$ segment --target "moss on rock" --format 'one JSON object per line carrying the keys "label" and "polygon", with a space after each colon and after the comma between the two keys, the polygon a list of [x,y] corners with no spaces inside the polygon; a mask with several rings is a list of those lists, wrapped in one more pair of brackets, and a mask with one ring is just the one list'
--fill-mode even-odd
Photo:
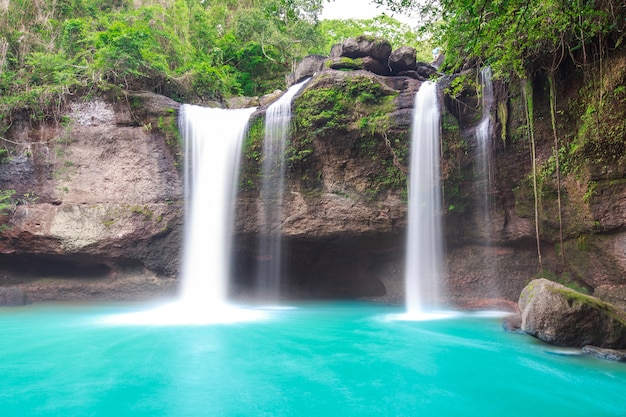
{"label": "moss on rock", "polygon": [[581,347],[587,345],[618,349],[626,348],[626,313],[616,307],[597,298],[583,294],[557,283],[542,278],[533,281],[522,291],[519,301],[519,306],[522,316],[522,330],[529,334],[549,343],[561,346]]}

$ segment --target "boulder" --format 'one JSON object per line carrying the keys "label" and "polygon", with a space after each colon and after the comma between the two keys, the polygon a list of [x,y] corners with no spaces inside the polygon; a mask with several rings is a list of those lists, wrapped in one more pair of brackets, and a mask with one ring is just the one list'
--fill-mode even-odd
{"label": "boulder", "polygon": [[251,97],[237,96],[235,97],[231,97],[226,100],[226,108],[231,109],[237,109],[253,107],[259,106],[260,102],[259,97]]}
{"label": "boulder", "polygon": [[364,69],[378,75],[391,75],[391,73],[388,66],[383,64],[379,61],[369,56],[367,56],[362,58],[363,68]]}
{"label": "boulder", "polygon": [[401,71],[393,75],[412,78],[421,81],[427,81],[428,79],[421,76],[414,70],[409,70],[405,71]]}
{"label": "boulder", "polygon": [[330,58],[332,59],[341,57],[342,55],[343,48],[342,43],[337,43],[339,44],[334,44],[331,48],[329,55]]}
{"label": "boulder", "polygon": [[383,64],[386,64],[390,55],[392,50],[391,45],[388,40],[367,36],[360,36],[357,38],[350,38],[339,44],[334,45],[331,49],[330,57],[333,58],[339,57],[358,58],[362,58],[368,56],[373,58]]}
{"label": "boulder", "polygon": [[328,58],[326,56],[318,55],[309,55],[304,57],[301,62],[297,66],[292,79],[288,80],[288,87],[316,74],[323,70],[325,62]]}
{"label": "boulder", "polygon": [[0,307],[5,306],[21,306],[26,305],[31,303],[26,293],[22,289],[15,287],[0,287]]}
{"label": "boulder", "polygon": [[626,347],[626,314],[613,305],[606,303],[595,297],[582,294],[560,284],[544,279],[538,279],[530,282],[522,292],[519,299],[519,307],[522,317],[521,327],[523,331],[541,340],[555,345],[571,347],[582,347],[586,345],[592,345],[604,348],[619,349]]}
{"label": "boulder", "polygon": [[389,57],[388,61],[389,67],[393,74],[403,71],[409,71],[417,69],[416,57],[416,52],[415,48],[410,47],[406,46],[401,47],[392,51]]}
{"label": "boulder", "polygon": [[416,64],[416,70],[419,76],[423,78],[424,79],[428,79],[433,76],[437,76],[438,72],[436,68],[435,68],[429,64],[420,62]]}
{"label": "boulder", "polygon": [[282,96],[284,92],[281,90],[275,90],[273,92],[262,96],[259,100],[259,104],[262,106],[266,106],[272,103],[277,100]]}

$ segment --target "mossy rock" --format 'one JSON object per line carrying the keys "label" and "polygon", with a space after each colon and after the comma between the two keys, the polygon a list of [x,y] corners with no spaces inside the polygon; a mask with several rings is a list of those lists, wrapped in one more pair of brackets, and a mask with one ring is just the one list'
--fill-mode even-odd
{"label": "mossy rock", "polygon": [[338,70],[359,70],[364,69],[363,59],[359,58],[354,59],[346,57],[337,57],[327,61],[326,66],[331,69]]}
{"label": "mossy rock", "polygon": [[519,306],[522,317],[522,330],[527,333],[545,342],[560,346],[579,347],[590,345],[614,349],[621,349],[626,348],[626,313],[616,307],[597,298],[577,292],[560,284],[541,278],[530,282],[520,295]]}

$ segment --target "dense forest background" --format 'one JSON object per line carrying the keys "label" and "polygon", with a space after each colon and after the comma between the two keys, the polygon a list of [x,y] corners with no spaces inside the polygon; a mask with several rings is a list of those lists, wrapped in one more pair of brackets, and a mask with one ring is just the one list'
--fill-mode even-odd
{"label": "dense forest background", "polygon": [[315,53],[328,54],[332,43],[364,33],[386,37],[396,44],[409,44],[427,51],[430,46],[424,46],[410,28],[387,16],[364,21],[345,20],[320,22],[318,18],[322,9],[322,0],[14,0],[1,0],[0,5],[0,135],[7,126],[11,113],[16,109],[27,109],[33,112],[33,117],[43,117],[68,94],[88,94],[102,89],[119,88],[133,90],[144,89],[166,95],[179,101],[218,100],[235,95],[259,95],[284,87],[285,78],[297,61],[306,55]]}
{"label": "dense forest background", "polygon": [[35,117],[45,117],[48,110],[69,94],[90,92],[114,87],[133,90],[144,89],[163,94],[180,101],[216,100],[235,95],[259,95],[284,87],[284,77],[303,56],[310,54],[327,54],[333,43],[365,33],[388,38],[394,46],[409,45],[418,48],[418,59],[429,61],[432,46],[439,46],[447,56],[446,70],[451,73],[469,63],[474,66],[491,65],[496,78],[525,77],[540,68],[554,72],[566,59],[581,67],[593,65],[611,50],[619,47],[624,38],[624,3],[620,1],[556,0],[539,1],[503,0],[377,0],[373,1],[415,16],[415,27],[409,27],[387,16],[364,21],[349,20],[319,21],[324,0],[0,0],[0,134],[10,123],[10,114],[16,109],[30,109]]}

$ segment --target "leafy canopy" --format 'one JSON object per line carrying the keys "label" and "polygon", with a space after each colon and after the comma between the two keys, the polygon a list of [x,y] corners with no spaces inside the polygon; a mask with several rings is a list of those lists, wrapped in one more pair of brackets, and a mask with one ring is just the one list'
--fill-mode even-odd
{"label": "leafy canopy", "polygon": [[322,0],[59,0],[52,2],[24,0],[10,0],[0,3],[0,115],[6,117],[14,108],[25,107],[33,110],[45,108],[69,92],[114,86],[129,89],[148,89],[180,100],[217,99],[238,94],[252,95],[265,93],[283,85],[284,74],[290,71],[293,64],[320,42],[317,17],[321,10]]}
{"label": "leafy canopy", "polygon": [[591,44],[603,43],[618,46],[624,37],[626,3],[619,0],[590,1],[586,0],[492,0],[374,0],[375,3],[387,5],[395,10],[411,10],[422,18],[446,53],[448,66],[454,69],[471,59],[492,67],[495,76],[506,76],[512,73],[522,77],[537,67],[550,68],[559,65],[564,55],[569,55],[580,65],[588,64]]}

